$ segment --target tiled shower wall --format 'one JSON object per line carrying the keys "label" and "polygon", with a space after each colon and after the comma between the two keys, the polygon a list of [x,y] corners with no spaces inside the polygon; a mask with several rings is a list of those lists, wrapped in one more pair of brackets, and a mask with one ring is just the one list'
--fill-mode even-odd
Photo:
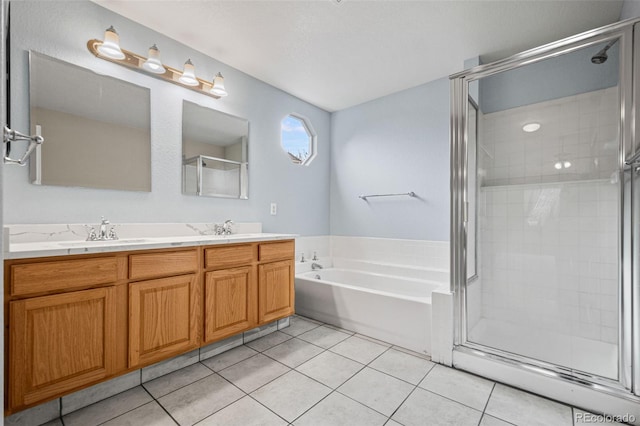
{"label": "tiled shower wall", "polygon": [[[588,179],[610,179],[612,171],[617,170],[619,114],[616,104],[618,97],[618,87],[614,87],[559,99],[482,115],[479,154],[481,185],[485,186],[572,181]],[[540,130],[532,133],[523,132],[522,126],[530,121],[542,124]],[[570,161],[571,167],[559,170],[553,166],[559,161]]]}
{"label": "tiled shower wall", "polygon": [[482,303],[481,315],[485,318],[612,343],[617,343],[617,272],[617,186],[607,181],[588,181],[576,183],[535,184],[482,188],[480,196]]}
{"label": "tiled shower wall", "polygon": [[[480,275],[482,279],[480,317],[611,343],[617,343],[618,309],[617,257],[618,229],[618,187],[615,172],[617,168],[618,128],[616,109],[617,88],[610,88],[566,98],[484,115],[481,124],[479,159],[481,184],[478,203]],[[525,134],[521,128],[528,120],[542,123],[541,131]],[[554,167],[556,161],[570,161],[571,167],[559,170]]]}

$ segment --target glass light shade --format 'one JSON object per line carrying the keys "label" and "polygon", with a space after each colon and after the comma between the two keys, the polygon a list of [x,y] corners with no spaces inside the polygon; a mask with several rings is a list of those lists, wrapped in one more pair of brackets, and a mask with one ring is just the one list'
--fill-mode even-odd
{"label": "glass light shade", "polygon": [[559,161],[555,163],[554,167],[558,170],[562,169],[563,165],[562,166],[562,162],[559,162]]}
{"label": "glass light shade", "polygon": [[570,168],[572,164],[570,161],[564,161],[563,164],[564,168]]}
{"label": "glass light shade", "polygon": [[114,59],[124,59],[125,56],[121,49],[119,45],[119,37],[115,29],[111,25],[105,32],[104,40],[102,44],[97,47],[97,51],[103,56]]}
{"label": "glass light shade", "polygon": [[530,123],[525,124],[522,128],[523,130],[524,131],[530,133],[539,130],[541,127],[540,123],[534,122]]}
{"label": "glass light shade", "polygon": [[219,71],[213,80],[213,86],[210,92],[215,95],[217,96],[224,97],[228,95],[224,85],[224,78],[220,72]]}
{"label": "glass light shade", "polygon": [[159,50],[155,44],[149,48],[148,54],[148,58],[142,65],[145,70],[152,73],[161,74],[165,73],[165,69],[161,62],[160,57]]}
{"label": "glass light shade", "polygon": [[184,65],[184,69],[182,75],[178,80],[181,83],[190,86],[198,86],[199,82],[195,75],[195,68],[193,64],[189,58]]}

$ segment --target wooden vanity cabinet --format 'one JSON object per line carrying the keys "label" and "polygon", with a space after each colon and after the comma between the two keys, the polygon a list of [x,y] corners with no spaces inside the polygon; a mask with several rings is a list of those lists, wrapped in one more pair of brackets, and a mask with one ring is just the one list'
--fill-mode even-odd
{"label": "wooden vanity cabinet", "polygon": [[294,242],[290,241],[265,243],[260,244],[259,259],[262,263],[258,265],[258,281],[259,295],[258,318],[260,324],[270,322],[288,316],[293,315],[295,294],[294,290],[295,270],[293,258],[294,254]]}
{"label": "wooden vanity cabinet", "polygon": [[200,313],[201,287],[199,283],[199,250],[194,248],[187,250],[133,254],[129,255],[129,279],[141,280],[129,283],[129,368],[139,367],[153,363],[198,347],[200,342]]}
{"label": "wooden vanity cabinet", "polygon": [[7,406],[9,410],[17,410],[106,379],[116,373],[122,352],[127,349],[118,340],[117,331],[123,324],[117,320],[118,281],[124,277],[124,258],[115,256],[99,256],[89,259],[67,260],[60,258],[50,261],[9,261],[5,263],[6,297],[8,309],[6,313],[8,366]]}
{"label": "wooden vanity cabinet", "polygon": [[5,414],[12,413],[196,348],[290,315],[294,314],[294,241],[288,240],[211,246],[9,260],[5,260],[5,304],[7,395]]}
{"label": "wooden vanity cabinet", "polygon": [[253,328],[257,325],[257,283],[256,276],[257,244],[240,244],[227,246],[205,248],[205,265],[206,269],[204,287],[204,326],[203,343],[207,344]]}

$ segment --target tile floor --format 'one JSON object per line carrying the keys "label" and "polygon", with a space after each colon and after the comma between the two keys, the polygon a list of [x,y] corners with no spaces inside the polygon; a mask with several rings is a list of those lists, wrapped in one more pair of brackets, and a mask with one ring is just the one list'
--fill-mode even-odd
{"label": "tile floor", "polygon": [[427,357],[378,341],[301,317],[292,317],[291,326],[211,358],[158,378],[105,400],[66,415],[46,425],[84,426],[99,425],[163,426],[168,425],[289,425],[348,426],[391,425],[472,425],[489,426],[518,425],[551,425],[558,426],[579,424],[574,419],[580,410],[460,371],[432,363]]}

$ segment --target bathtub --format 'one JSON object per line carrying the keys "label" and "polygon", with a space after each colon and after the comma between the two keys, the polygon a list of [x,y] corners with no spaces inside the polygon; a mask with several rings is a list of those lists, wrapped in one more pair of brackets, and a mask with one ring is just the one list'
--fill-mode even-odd
{"label": "bathtub", "polygon": [[[366,265],[366,262],[343,262],[352,268],[336,267],[304,272],[296,274],[296,313],[315,319],[424,354],[431,354],[431,294],[433,290],[448,286],[448,272],[425,270],[421,268],[407,268],[403,271],[396,266],[375,264]],[[393,274],[381,273],[382,270]]]}

